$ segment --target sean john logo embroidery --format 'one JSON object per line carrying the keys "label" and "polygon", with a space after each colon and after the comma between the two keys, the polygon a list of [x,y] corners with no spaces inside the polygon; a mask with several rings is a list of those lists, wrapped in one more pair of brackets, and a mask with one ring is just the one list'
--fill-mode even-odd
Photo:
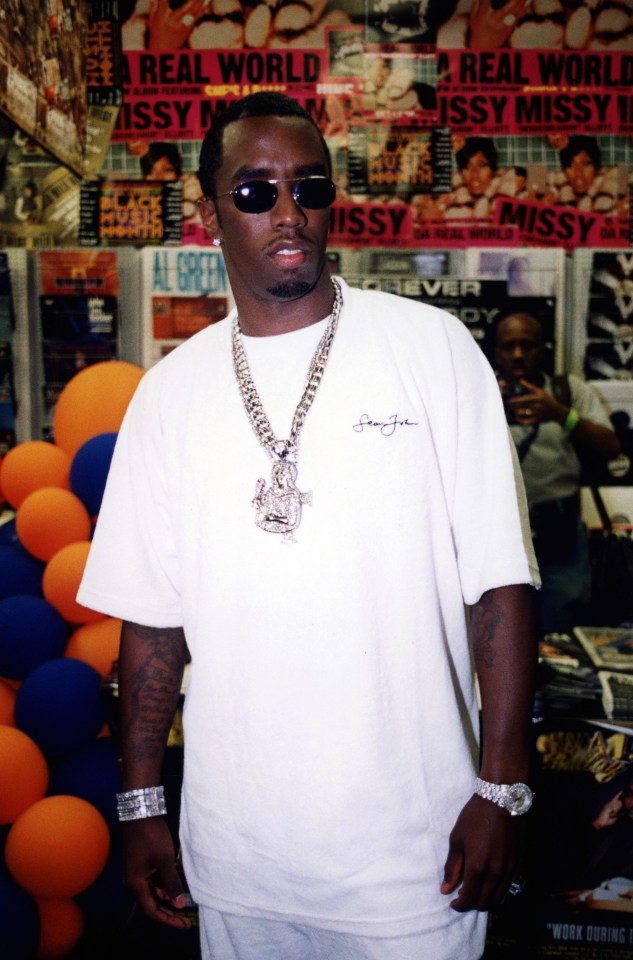
{"label": "sean john logo embroidery", "polygon": [[362,414],[357,423],[353,425],[353,431],[361,433],[367,428],[375,428],[383,436],[388,437],[393,436],[396,431],[399,427],[415,426],[419,423],[411,421],[407,418],[401,418],[396,414],[391,415],[388,419],[379,421],[373,420],[366,414]]}

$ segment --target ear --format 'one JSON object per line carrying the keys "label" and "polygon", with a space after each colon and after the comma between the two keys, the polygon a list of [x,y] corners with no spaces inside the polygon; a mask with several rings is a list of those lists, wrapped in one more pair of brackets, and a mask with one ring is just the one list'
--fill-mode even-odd
{"label": "ear", "polygon": [[214,201],[206,198],[200,198],[197,203],[199,214],[204,228],[207,235],[214,239],[221,240],[221,229],[219,219]]}

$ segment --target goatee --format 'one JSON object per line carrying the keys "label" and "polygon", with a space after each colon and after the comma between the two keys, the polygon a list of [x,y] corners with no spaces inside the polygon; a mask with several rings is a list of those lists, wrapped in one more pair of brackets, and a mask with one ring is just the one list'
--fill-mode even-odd
{"label": "goatee", "polygon": [[267,292],[272,296],[279,299],[297,299],[307,294],[311,289],[311,284],[305,280],[293,279],[289,279],[267,288]]}

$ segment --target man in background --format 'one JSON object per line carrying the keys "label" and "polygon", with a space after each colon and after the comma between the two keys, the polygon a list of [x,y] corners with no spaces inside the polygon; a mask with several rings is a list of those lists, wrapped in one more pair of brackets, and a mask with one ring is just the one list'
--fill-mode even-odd
{"label": "man in background", "polygon": [[607,410],[595,390],[576,376],[568,375],[569,398],[557,397],[553,381],[543,370],[543,334],[540,322],[528,313],[513,313],[502,319],[497,327],[495,356],[508,420],[521,465],[528,500],[535,549],[543,584],[536,597],[541,633],[567,632],[586,621],[591,593],[591,577],[587,535],[580,514],[581,456],[607,461],[616,458],[620,449],[619,441],[611,426]]}

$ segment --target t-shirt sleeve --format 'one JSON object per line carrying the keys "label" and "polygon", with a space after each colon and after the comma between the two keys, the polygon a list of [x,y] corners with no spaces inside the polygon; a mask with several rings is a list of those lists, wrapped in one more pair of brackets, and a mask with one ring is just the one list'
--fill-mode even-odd
{"label": "t-shirt sleeve", "polygon": [[520,468],[506,421],[499,389],[491,366],[467,329],[458,323],[451,325],[452,351],[457,398],[457,419],[454,480],[451,507],[456,552],[464,600],[469,606],[478,601],[485,590],[520,583],[541,584],[532,544],[525,491]]}
{"label": "t-shirt sleeve", "polygon": [[170,496],[166,467],[168,456],[162,436],[160,407],[151,370],[142,380],[127,411],[118,436],[92,544],[77,599],[84,605],[112,616],[154,627],[182,626],[177,553],[174,533],[173,500]]}
{"label": "t-shirt sleeve", "polygon": [[597,424],[613,430],[607,405],[592,386],[570,373],[569,378],[573,404],[581,417]]}

